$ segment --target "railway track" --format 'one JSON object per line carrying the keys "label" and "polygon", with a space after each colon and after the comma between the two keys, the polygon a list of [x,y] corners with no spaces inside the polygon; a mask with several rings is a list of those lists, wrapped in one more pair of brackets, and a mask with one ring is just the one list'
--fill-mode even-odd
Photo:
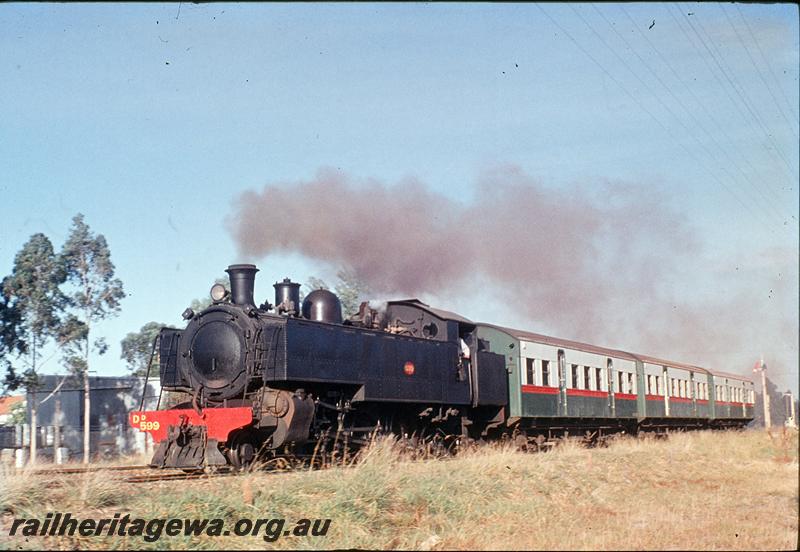
{"label": "railway track", "polygon": [[128,466],[116,466],[84,467],[79,468],[77,467],[45,469],[39,469],[29,472],[33,475],[51,475],[74,474],[89,473],[105,471],[118,472],[145,470],[152,469],[147,465],[130,465]]}
{"label": "railway track", "polygon": [[122,481],[129,483],[143,483],[169,481],[200,480],[237,475],[239,473],[232,471],[218,472],[207,473],[203,472],[187,473],[159,473],[140,475],[136,475],[124,478]]}

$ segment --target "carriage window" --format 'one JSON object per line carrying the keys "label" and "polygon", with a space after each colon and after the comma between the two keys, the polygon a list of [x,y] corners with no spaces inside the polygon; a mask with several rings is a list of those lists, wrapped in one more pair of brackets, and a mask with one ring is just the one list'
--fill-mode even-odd
{"label": "carriage window", "polygon": [[603,390],[602,383],[602,372],[601,368],[596,368],[595,371],[596,382],[597,390]]}
{"label": "carriage window", "polygon": [[657,376],[654,376],[656,383],[656,394],[658,395],[662,395],[663,393],[662,385],[661,381],[661,377],[656,375]]}
{"label": "carriage window", "polygon": [[618,373],[617,371],[617,393],[621,393],[625,392],[623,388],[623,379],[624,375],[623,372],[619,371]]}
{"label": "carriage window", "polygon": [[579,379],[578,375],[579,373],[578,366],[577,364],[573,364],[571,365],[572,387],[575,388],[579,388]]}
{"label": "carriage window", "polygon": [[590,367],[588,366],[584,366],[584,389],[588,390],[591,388],[590,381]]}
{"label": "carriage window", "polygon": [[526,358],[526,383],[529,385],[534,385],[535,368],[534,364],[535,360],[531,358]]}
{"label": "carriage window", "polygon": [[685,383],[687,383],[683,380],[679,380],[679,396],[685,398],[686,394],[686,390]]}
{"label": "carriage window", "polygon": [[637,394],[636,387],[634,378],[634,374],[630,373],[628,373],[628,390],[627,392],[631,394]]}
{"label": "carriage window", "polygon": [[542,386],[550,386],[549,377],[549,366],[550,360],[541,360],[542,370]]}

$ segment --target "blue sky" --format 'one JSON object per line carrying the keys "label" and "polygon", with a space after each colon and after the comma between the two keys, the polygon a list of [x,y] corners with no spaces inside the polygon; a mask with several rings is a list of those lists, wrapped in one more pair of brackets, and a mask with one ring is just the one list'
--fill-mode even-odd
{"label": "blue sky", "polygon": [[[515,166],[556,190],[576,183],[623,182],[664,195],[672,208],[683,213],[704,244],[704,266],[774,262],[796,279],[779,308],[797,311],[798,205],[798,12],[794,5],[690,4],[445,4],[197,4],[0,4],[0,275],[10,273],[15,253],[32,233],[43,231],[60,247],[74,213],[83,212],[92,228],[106,236],[127,294],[120,316],[102,324],[112,349],[93,364],[101,373],[122,374],[118,340],[150,320],[175,323],[190,300],[203,295],[230,262],[249,261],[259,264],[258,296],[270,297],[272,283],[288,275],[303,283],[309,275],[331,276],[335,269],[293,252],[257,259],[241,258],[225,222],[239,193],[276,182],[289,187],[327,167],[357,179],[375,178],[390,185],[411,176],[447,198],[470,203],[478,175],[496,167]],[[465,315],[521,325],[532,323],[507,307],[480,308],[466,295],[453,293],[442,307],[466,309]],[[778,356],[776,375],[782,386],[797,385],[797,340]],[[714,295],[714,288],[695,289],[690,277],[681,283],[687,294]]]}

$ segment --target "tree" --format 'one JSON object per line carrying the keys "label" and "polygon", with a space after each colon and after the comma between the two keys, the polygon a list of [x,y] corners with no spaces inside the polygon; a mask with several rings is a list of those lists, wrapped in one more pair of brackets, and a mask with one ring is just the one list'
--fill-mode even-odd
{"label": "tree", "polygon": [[[195,312],[199,312],[204,310],[209,307],[213,303],[208,293],[205,297],[199,298],[194,299],[190,304],[190,308]],[[218,283],[224,285],[227,290],[230,291],[231,287],[229,276],[226,274],[224,277],[216,278],[214,283]]]}
{"label": "tree", "polygon": [[24,401],[20,401],[12,406],[10,410],[9,421],[9,425],[20,425],[25,423],[26,415],[26,406]]}
{"label": "tree", "polygon": [[49,239],[42,232],[32,235],[15,257],[13,272],[3,280],[3,292],[12,303],[5,300],[7,313],[17,317],[14,333],[23,337],[27,346],[27,353],[19,356],[25,368],[20,374],[9,364],[6,379],[6,388],[12,390],[23,386],[31,396],[30,443],[30,463],[36,464],[36,414],[37,408],[36,391],[39,386],[39,376],[38,371],[42,364],[42,348],[57,335],[60,322],[59,316],[65,304],[65,298],[59,287],[64,281],[66,276],[64,268]]}
{"label": "tree", "polygon": [[[153,344],[160,331],[166,324],[155,322],[149,322],[141,327],[138,332],[129,332],[121,342],[121,358],[126,361],[128,368],[133,376],[144,377],[148,374],[148,364],[150,360]],[[158,363],[157,355],[159,355],[157,350],[154,365]],[[150,373],[154,374],[151,368]]]}
{"label": "tree", "polygon": [[[369,288],[367,284],[358,278],[354,272],[347,270],[338,270],[337,275],[338,282],[335,287],[335,292],[339,299],[342,306],[342,314],[343,318],[347,318],[352,315],[357,313],[361,302],[369,292]],[[306,285],[310,291],[321,289],[329,290],[329,288],[325,281],[320,278],[314,276],[310,276]]]}
{"label": "tree", "polygon": [[22,318],[19,310],[5,289],[6,278],[0,284],[0,368],[5,368],[6,374],[3,383],[4,391],[11,391],[17,385],[17,375],[10,360],[11,355],[23,355],[27,353],[27,346],[21,335]]}
{"label": "tree", "polygon": [[120,302],[124,295],[122,282],[115,276],[115,268],[110,258],[110,252],[105,238],[102,234],[94,235],[84,220],[84,216],[80,213],[73,217],[70,232],[61,254],[66,272],[67,280],[73,289],[69,297],[69,302],[74,314],[65,326],[62,342],[67,352],[66,361],[69,368],[75,373],[83,377],[84,387],[84,463],[89,463],[90,447],[90,411],[89,355],[92,349],[102,355],[107,351],[107,345],[101,337],[92,343],[90,337],[93,326],[108,317],[116,315],[120,309]]}
{"label": "tree", "polygon": [[358,278],[355,272],[347,270],[340,270],[337,274],[338,282],[335,289],[342,305],[343,317],[347,318],[357,313],[361,303],[369,293],[369,288],[367,284]]}

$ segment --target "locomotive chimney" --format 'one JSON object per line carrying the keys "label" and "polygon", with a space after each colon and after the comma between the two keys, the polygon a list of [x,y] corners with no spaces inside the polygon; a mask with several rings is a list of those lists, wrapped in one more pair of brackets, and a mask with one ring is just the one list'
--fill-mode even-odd
{"label": "locomotive chimney", "polygon": [[231,284],[231,298],[233,303],[240,306],[245,307],[249,306],[255,308],[254,301],[254,288],[255,274],[258,270],[255,265],[249,264],[237,264],[235,265],[230,265],[226,271],[229,275]]}

